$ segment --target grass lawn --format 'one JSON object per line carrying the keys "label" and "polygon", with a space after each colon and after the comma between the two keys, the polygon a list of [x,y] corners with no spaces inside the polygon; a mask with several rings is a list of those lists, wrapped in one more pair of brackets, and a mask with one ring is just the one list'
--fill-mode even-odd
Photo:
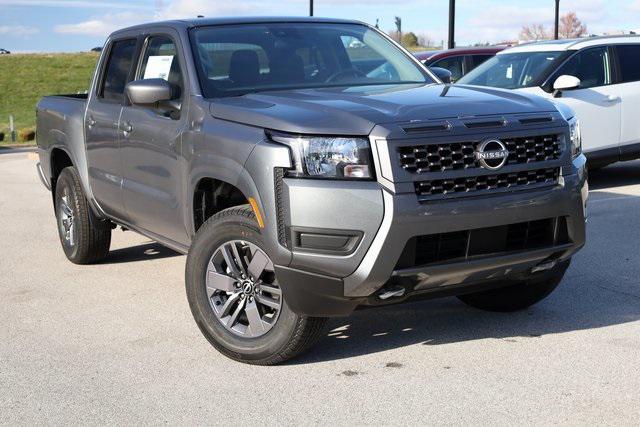
{"label": "grass lawn", "polygon": [[5,138],[0,144],[9,142],[9,115],[13,114],[16,131],[29,128],[35,129],[35,108],[38,101],[42,96],[83,92],[88,88],[99,53],[78,53],[64,54],[20,54],[0,55],[0,132],[5,132]]}

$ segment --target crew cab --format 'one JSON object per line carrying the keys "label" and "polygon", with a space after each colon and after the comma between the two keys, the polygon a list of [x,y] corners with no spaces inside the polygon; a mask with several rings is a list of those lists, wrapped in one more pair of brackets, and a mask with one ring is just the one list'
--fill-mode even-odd
{"label": "crew cab", "polygon": [[520,310],[545,298],[560,282],[574,254],[584,245],[587,184],[578,123],[571,111],[538,97],[501,90],[443,84],[413,56],[376,29],[356,21],[314,18],[206,18],[145,24],[117,31],[107,39],[87,95],[48,96],[37,104],[38,174],[52,193],[60,241],[67,259],[78,264],[96,263],[108,257],[112,229],[118,226],[144,235],[187,256],[185,278],[187,298],[197,325],[213,346],[232,359],[255,364],[276,364],[295,356],[321,338],[327,317],[348,315],[358,308],[398,303],[414,298],[455,295],[473,307],[501,311]]}
{"label": "crew cab", "polygon": [[459,80],[460,84],[480,85],[514,90],[546,97],[573,109],[582,123],[582,134],[584,149],[590,168],[598,168],[614,162],[640,158],[640,128],[637,124],[636,112],[640,107],[640,36],[595,37],[532,43],[504,50]]}

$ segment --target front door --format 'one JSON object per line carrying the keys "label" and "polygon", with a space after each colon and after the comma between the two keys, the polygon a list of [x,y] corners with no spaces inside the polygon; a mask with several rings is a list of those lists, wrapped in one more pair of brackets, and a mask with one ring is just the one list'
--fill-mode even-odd
{"label": "front door", "polygon": [[574,90],[568,90],[563,92],[561,97],[555,100],[572,107],[581,123],[583,150],[587,153],[607,149],[617,149],[620,141],[621,123],[621,104],[620,87],[613,84],[610,55],[607,46],[602,46],[581,50],[569,59],[555,74],[555,78],[561,75],[571,75],[579,78],[581,82],[580,87]]}
{"label": "front door", "polygon": [[94,197],[103,211],[113,218],[123,219],[122,184],[123,171],[119,148],[118,124],[122,110],[122,104],[125,86],[129,79],[137,42],[134,38],[113,41],[108,48],[106,62],[93,90],[93,94],[88,101],[87,112],[85,116],[85,132],[89,181]]}
{"label": "front door", "polygon": [[180,175],[181,135],[186,125],[187,116],[186,111],[182,111],[182,101],[185,97],[184,88],[183,62],[173,38],[165,35],[155,35],[147,38],[141,56],[136,79],[163,78],[176,86],[179,95],[170,102],[151,106],[125,105],[120,119],[121,147],[124,169],[123,193],[124,203],[131,225],[179,243],[185,244],[188,239],[181,208],[181,180]]}

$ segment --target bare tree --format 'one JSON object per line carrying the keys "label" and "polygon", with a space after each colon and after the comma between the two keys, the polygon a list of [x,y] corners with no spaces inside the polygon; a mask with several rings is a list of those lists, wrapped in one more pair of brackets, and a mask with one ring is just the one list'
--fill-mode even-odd
{"label": "bare tree", "polygon": [[586,25],[578,18],[576,12],[569,12],[562,16],[560,20],[559,31],[559,38],[577,38],[589,33]]}
{"label": "bare tree", "polygon": [[[578,18],[576,12],[568,12],[560,18],[559,33],[559,38],[577,38],[588,34],[587,26]],[[533,24],[523,26],[520,35],[520,40],[543,40],[552,38],[552,30],[547,28],[542,24]]]}
{"label": "bare tree", "polygon": [[400,43],[400,36],[397,30],[393,29],[386,32],[393,40],[399,43]]}
{"label": "bare tree", "polygon": [[432,37],[425,33],[420,33],[418,36],[418,44],[421,46],[430,48],[435,46],[435,43]]}
{"label": "bare tree", "polygon": [[532,24],[523,26],[520,33],[520,39],[528,41],[535,40],[543,40],[551,38],[550,33],[544,25],[540,24]]}

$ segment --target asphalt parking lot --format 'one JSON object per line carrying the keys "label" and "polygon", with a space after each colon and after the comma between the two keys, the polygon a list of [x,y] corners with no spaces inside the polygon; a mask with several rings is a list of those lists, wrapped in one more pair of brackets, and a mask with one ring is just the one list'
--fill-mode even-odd
{"label": "asphalt parking lot", "polygon": [[562,285],[547,300],[521,313],[497,314],[474,310],[451,298],[357,312],[349,318],[331,320],[326,336],[310,353],[282,367],[254,367],[230,361],[212,349],[193,323],[184,292],[184,266],[186,258],[131,232],[115,231],[110,258],[100,265],[78,266],[68,263],[59,246],[50,196],[36,176],[34,160],[25,152],[0,151],[0,424],[268,424],[470,424],[600,424],[637,425],[640,411],[640,161],[614,165],[592,174],[587,246],[576,257]]}

